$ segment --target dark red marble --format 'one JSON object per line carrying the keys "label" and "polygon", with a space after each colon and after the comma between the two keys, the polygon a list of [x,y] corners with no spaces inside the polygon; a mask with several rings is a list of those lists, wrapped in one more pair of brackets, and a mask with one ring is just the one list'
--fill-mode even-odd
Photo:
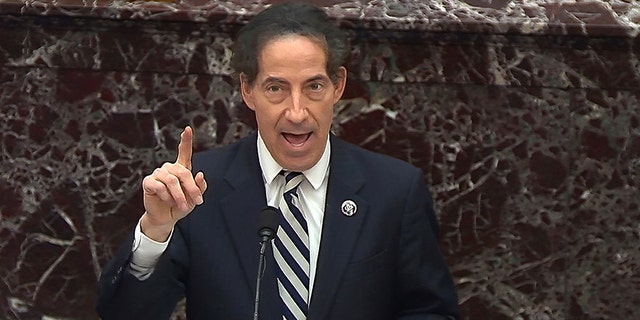
{"label": "dark red marble", "polygon": [[[640,5],[633,1],[378,1],[319,1],[347,32],[353,44],[346,95],[337,106],[333,131],[350,142],[409,161],[422,169],[434,195],[442,232],[442,247],[459,289],[463,319],[638,319],[640,252],[640,41]],[[93,310],[95,284],[101,268],[142,214],[140,182],[155,166],[174,159],[179,133],[186,124],[195,127],[197,151],[228,144],[256,129],[252,113],[243,104],[227,61],[234,32],[265,4],[261,2],[188,0],[170,2],[0,1],[0,319],[98,319]],[[184,318],[184,304],[177,306],[175,318]]]}

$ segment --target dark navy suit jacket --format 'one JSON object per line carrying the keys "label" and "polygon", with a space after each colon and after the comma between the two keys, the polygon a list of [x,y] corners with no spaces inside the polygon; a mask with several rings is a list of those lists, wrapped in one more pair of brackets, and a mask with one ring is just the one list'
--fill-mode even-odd
{"label": "dark navy suit jacket", "polygon": [[[458,319],[457,292],[439,249],[438,240],[438,226],[432,201],[420,170],[404,162],[359,148],[332,136],[330,168],[324,221],[314,288],[310,302],[308,318],[320,320],[383,319]],[[203,171],[209,187],[204,196],[204,203],[177,224],[168,249],[162,256],[150,278],[141,282],[127,272],[131,251],[132,235],[103,270],[99,284],[97,309],[103,319],[167,319],[179,299],[186,296],[188,319],[250,320],[253,315],[259,249],[256,216],[266,205],[265,191],[257,155],[255,134],[229,146],[196,154],[193,160],[194,172]],[[281,319],[273,255],[270,247],[266,254],[266,270],[261,286],[260,319]],[[357,204],[357,211],[352,217],[342,213],[341,204],[347,199]]]}

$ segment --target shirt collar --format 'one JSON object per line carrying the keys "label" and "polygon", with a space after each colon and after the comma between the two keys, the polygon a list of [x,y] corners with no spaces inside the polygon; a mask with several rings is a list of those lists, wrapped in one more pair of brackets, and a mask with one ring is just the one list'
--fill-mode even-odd
{"label": "shirt collar", "polygon": [[[263,173],[263,180],[270,185],[277,176],[284,168],[279,164],[275,160],[271,155],[259,133],[258,132],[257,145],[259,162]],[[316,190],[321,186],[329,168],[330,152],[330,139],[327,139],[324,152],[318,162],[311,168],[302,172],[305,177]]]}

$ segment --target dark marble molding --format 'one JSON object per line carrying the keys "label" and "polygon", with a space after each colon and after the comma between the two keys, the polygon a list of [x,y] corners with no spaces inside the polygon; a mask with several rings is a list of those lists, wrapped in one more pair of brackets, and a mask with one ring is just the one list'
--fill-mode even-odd
{"label": "dark marble molding", "polygon": [[[614,88],[631,90],[640,87],[640,76],[637,72],[636,50],[640,45],[640,38],[573,35],[542,35],[432,32],[409,30],[362,29],[347,29],[353,49],[348,69],[352,80],[404,83],[439,83],[508,86],[524,86],[566,88]],[[114,20],[67,16],[24,16],[0,15],[3,31],[0,35],[0,41],[4,44],[0,52],[0,60],[6,67],[17,68],[30,67],[168,73],[175,74],[203,74],[232,77],[232,71],[227,64],[232,37],[239,25],[147,20]]]}
{"label": "dark marble molding", "polygon": [[[311,0],[307,2],[323,6],[346,27],[372,29],[419,30],[437,32],[468,32],[500,34],[550,34],[635,37],[640,30],[640,7],[635,0],[594,1],[571,1],[481,0],[395,1],[357,1]],[[148,20],[205,22],[213,24],[242,24],[257,12],[265,8],[267,4],[284,2],[280,0],[264,1],[246,1],[242,0],[220,1],[194,0],[166,1],[95,1],[89,2],[77,0],[53,1],[29,1],[1,0],[0,5],[0,14],[86,17],[121,20]]]}

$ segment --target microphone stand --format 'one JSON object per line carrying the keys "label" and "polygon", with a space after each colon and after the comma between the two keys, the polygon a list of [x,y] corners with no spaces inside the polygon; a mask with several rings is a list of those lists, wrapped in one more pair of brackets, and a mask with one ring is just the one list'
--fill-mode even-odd
{"label": "microphone stand", "polygon": [[269,207],[264,208],[258,216],[258,234],[260,241],[259,262],[256,283],[256,290],[254,304],[254,313],[253,320],[258,320],[260,291],[261,281],[264,275],[265,269],[265,252],[270,240],[275,237],[279,224],[279,212],[277,208],[267,206]]}
{"label": "microphone stand", "polygon": [[264,263],[265,265],[265,253],[267,245],[269,242],[268,237],[267,239],[263,239],[260,242],[261,247],[260,248],[260,253],[258,270],[258,274],[256,282],[256,291],[254,303],[254,313],[253,320],[258,320],[259,301],[261,281],[264,274],[265,268]]}

